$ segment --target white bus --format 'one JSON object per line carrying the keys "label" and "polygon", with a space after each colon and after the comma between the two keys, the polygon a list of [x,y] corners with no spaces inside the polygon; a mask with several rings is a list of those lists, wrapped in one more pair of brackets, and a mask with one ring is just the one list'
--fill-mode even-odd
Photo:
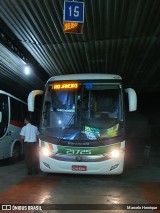
{"label": "white bus", "polygon": [[28,111],[27,107],[27,103],[26,103],[12,95],[4,91],[0,90],[0,160],[8,158],[11,158],[14,162],[18,160],[23,152],[23,145],[21,141],[20,140],[20,131],[24,123],[23,121],[25,116],[26,116]]}
{"label": "white bus", "polygon": [[[40,127],[39,151],[40,168],[43,172],[56,173],[96,174],[120,174],[123,172],[124,162],[125,143],[124,98],[124,89],[122,87],[122,80],[120,76],[111,74],[69,74],[67,75],[55,76],[50,78],[47,82],[45,87],[45,91],[37,90],[31,92],[28,97],[28,107],[29,111],[34,111],[35,96],[44,93]],[[129,106],[129,111],[133,111],[136,110],[137,104],[137,97],[135,92],[131,87],[125,90],[128,94]]]}

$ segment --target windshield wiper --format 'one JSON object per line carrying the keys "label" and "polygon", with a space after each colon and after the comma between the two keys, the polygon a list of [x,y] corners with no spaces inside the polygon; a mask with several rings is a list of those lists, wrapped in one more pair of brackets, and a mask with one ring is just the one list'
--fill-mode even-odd
{"label": "windshield wiper", "polygon": [[61,137],[58,138],[57,143],[59,143],[63,138],[64,140],[64,135],[67,133],[68,129],[66,127],[70,125],[74,118],[75,114],[75,112],[71,117],[67,124],[62,128],[65,129]]}

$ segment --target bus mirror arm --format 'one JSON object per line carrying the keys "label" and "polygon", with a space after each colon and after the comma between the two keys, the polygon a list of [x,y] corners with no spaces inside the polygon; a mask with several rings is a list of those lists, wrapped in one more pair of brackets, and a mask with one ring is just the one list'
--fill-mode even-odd
{"label": "bus mirror arm", "polygon": [[0,124],[2,121],[2,112],[0,110]]}
{"label": "bus mirror arm", "polygon": [[129,111],[136,111],[137,109],[137,96],[135,90],[131,88],[129,88],[125,89],[125,92],[128,93],[128,97],[129,107]]}
{"label": "bus mirror arm", "polygon": [[40,95],[42,95],[44,92],[41,90],[34,90],[30,92],[28,96],[27,103],[28,101],[28,111],[33,112],[34,112],[35,104],[35,96]]}

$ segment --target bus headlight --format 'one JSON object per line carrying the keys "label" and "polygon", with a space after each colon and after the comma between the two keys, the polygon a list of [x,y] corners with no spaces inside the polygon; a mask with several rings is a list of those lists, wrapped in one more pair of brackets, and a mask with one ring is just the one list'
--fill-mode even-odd
{"label": "bus headlight", "polygon": [[114,158],[118,158],[120,155],[120,151],[118,150],[112,150],[111,153],[111,157]]}
{"label": "bus headlight", "polygon": [[41,149],[41,153],[42,152],[44,156],[49,156],[50,154],[50,150],[47,148],[45,147]]}

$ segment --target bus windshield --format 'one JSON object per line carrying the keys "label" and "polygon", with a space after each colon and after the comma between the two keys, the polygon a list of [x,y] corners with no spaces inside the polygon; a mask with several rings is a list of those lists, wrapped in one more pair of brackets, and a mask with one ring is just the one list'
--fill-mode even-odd
{"label": "bus windshield", "polygon": [[54,82],[49,84],[47,88],[45,93],[43,107],[42,112],[41,131],[43,135],[63,140],[91,140],[106,139],[116,137],[122,134],[123,124],[122,93],[120,84],[113,84],[98,82],[80,82]]}

